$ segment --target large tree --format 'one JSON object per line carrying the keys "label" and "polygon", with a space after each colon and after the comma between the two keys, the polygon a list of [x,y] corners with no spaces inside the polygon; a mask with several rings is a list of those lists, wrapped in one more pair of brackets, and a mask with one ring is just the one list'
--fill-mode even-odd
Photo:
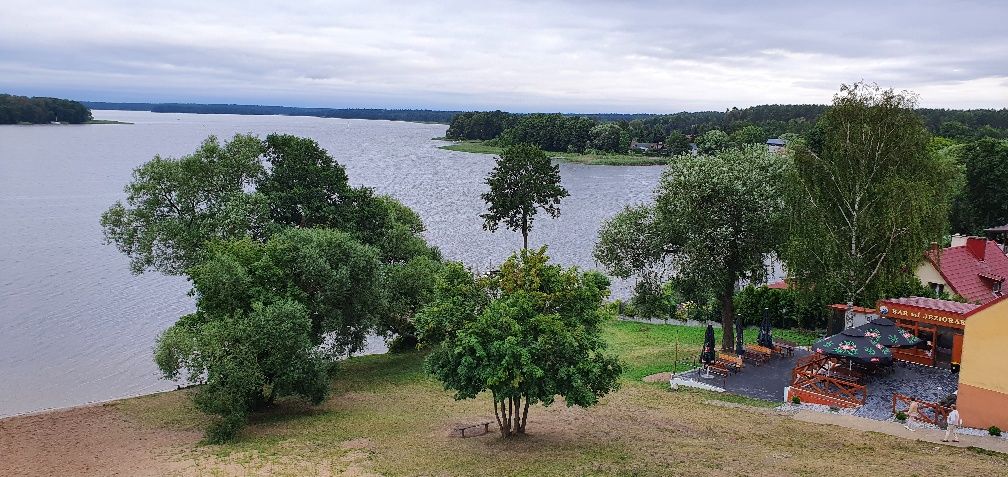
{"label": "large tree", "polygon": [[560,200],[569,195],[566,189],[562,186],[558,166],[552,164],[549,158],[539,147],[526,144],[505,147],[494,168],[485,180],[490,190],[481,195],[488,205],[488,212],[481,215],[484,220],[484,228],[492,232],[503,222],[507,228],[521,232],[523,239],[523,249],[528,249],[528,235],[538,210],[541,209],[554,218],[560,214],[559,206]]}
{"label": "large tree", "polygon": [[734,292],[740,280],[760,280],[765,273],[765,259],[783,241],[786,228],[784,193],[790,165],[786,157],[768,152],[764,145],[753,145],[742,148],[730,148],[713,155],[683,156],[666,170],[656,191],[654,203],[626,208],[603,225],[594,256],[613,274],[624,279],[633,276],[656,285],[671,278],[685,295],[701,300],[707,295],[717,299],[721,309],[723,348],[730,349],[733,345]]}
{"label": "large tree", "polygon": [[929,134],[915,111],[916,97],[909,93],[882,89],[875,85],[858,83],[844,86],[834,98],[832,107],[821,117],[810,140],[789,145],[794,154],[795,174],[789,208],[792,213],[790,239],[783,252],[791,280],[802,290],[811,293],[828,293],[846,300],[849,310],[856,304],[872,304],[879,295],[885,283],[899,279],[920,262],[930,241],[940,241],[947,229],[950,203],[957,172],[951,159],[928,152]]}
{"label": "large tree", "polygon": [[606,344],[600,334],[600,306],[608,291],[608,280],[596,272],[583,273],[549,263],[544,247],[534,251],[524,250],[508,259],[501,267],[500,274],[490,279],[478,279],[458,264],[449,265],[439,283],[436,300],[417,317],[422,339],[434,347],[426,362],[426,369],[441,381],[446,389],[455,391],[455,399],[470,399],[483,392],[490,392],[502,437],[525,433],[529,407],[539,403],[549,406],[561,395],[567,405],[587,407],[596,404],[601,396],[617,388],[621,367],[615,358],[606,354]]}
{"label": "large tree", "polygon": [[170,275],[180,275],[206,257],[207,245],[210,241],[246,237],[262,237],[269,222],[266,201],[260,194],[250,193],[264,171],[260,158],[263,151],[262,141],[253,136],[237,135],[222,146],[214,136],[208,137],[193,154],[176,159],[158,156],[134,170],[132,182],[126,186],[126,203],[118,201],[102,215],[101,222],[107,243],[115,244],[129,259],[132,271],[138,274],[151,269]]}
{"label": "large tree", "polygon": [[989,138],[982,138],[973,142],[952,147],[951,152],[965,168],[964,186],[954,205],[952,219],[953,232],[968,234],[979,234],[986,228],[1008,224],[1008,141]]}
{"label": "large tree", "polygon": [[209,430],[210,438],[228,439],[239,427],[246,414],[286,395],[301,395],[316,403],[324,397],[328,388],[325,376],[326,365],[335,359],[362,348],[368,331],[374,326],[374,312],[380,299],[380,264],[376,250],[353,239],[348,233],[327,229],[289,229],[262,243],[247,239],[213,243],[208,259],[189,270],[196,297],[197,312],[183,317],[160,336],[154,358],[167,379],[184,378],[194,384],[205,384],[196,396],[196,403],[203,411],[221,415],[222,421]]}

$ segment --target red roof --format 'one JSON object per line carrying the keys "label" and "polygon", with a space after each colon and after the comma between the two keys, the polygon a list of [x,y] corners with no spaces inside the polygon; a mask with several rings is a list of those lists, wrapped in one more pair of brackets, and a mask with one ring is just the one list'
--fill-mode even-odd
{"label": "red roof", "polygon": [[898,298],[882,300],[880,303],[886,302],[892,304],[897,304],[953,313],[960,314],[967,314],[980,306],[978,305],[924,297],[906,297],[904,298]]}
{"label": "red roof", "polygon": [[788,284],[784,280],[780,280],[775,282],[774,282],[767,285],[768,288],[773,289],[786,289],[788,288]]}
{"label": "red roof", "polygon": [[[859,307],[861,306],[854,306],[852,310],[854,313],[867,314],[873,314],[877,311],[873,308]],[[832,309],[845,312],[847,308],[847,304],[840,303],[838,304],[831,304],[830,306]]]}
{"label": "red roof", "polygon": [[982,304],[998,298],[993,292],[994,283],[1004,281],[1004,277],[1008,277],[1008,257],[994,241],[973,237],[969,237],[964,245],[942,249],[939,260],[935,252],[928,252],[927,257],[955,293],[969,301]]}

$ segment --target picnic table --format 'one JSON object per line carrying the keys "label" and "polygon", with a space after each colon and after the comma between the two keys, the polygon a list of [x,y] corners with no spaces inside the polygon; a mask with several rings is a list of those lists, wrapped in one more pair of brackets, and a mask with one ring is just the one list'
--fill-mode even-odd
{"label": "picnic table", "polygon": [[744,366],[742,358],[737,355],[723,352],[719,352],[717,355],[716,362],[734,372],[740,371]]}
{"label": "picnic table", "polygon": [[789,357],[793,356],[794,349],[798,347],[798,344],[796,343],[784,340],[774,340],[775,349],[780,355]]}
{"label": "picnic table", "polygon": [[758,366],[768,361],[772,357],[773,350],[759,345],[745,345],[745,357],[756,363]]}
{"label": "picnic table", "polygon": [[835,366],[826,370],[826,375],[838,379],[848,382],[860,384],[864,378],[864,373],[851,369],[845,368],[841,366]]}

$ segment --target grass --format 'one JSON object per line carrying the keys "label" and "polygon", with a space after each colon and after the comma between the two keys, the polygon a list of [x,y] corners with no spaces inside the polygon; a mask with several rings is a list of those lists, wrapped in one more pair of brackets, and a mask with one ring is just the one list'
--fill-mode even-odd
{"label": "grass", "polygon": [[85,124],[122,124],[129,125],[135,123],[120,121],[113,120],[97,119],[91,119],[93,120],[86,121]]}
{"label": "grass", "polygon": [[[330,400],[314,408],[295,400],[283,401],[271,412],[254,417],[237,442],[220,446],[200,445],[177,450],[182,475],[714,475],[731,476],[754,475],[877,475],[877,469],[897,470],[904,475],[998,475],[1004,471],[1005,458],[950,446],[936,453],[932,444],[802,422],[765,408],[773,403],[698,391],[669,391],[665,385],[640,383],[638,377],[668,362],[670,344],[678,337],[684,353],[697,351],[703,330],[679,326],[652,325],[611,321],[604,325],[604,336],[625,364],[620,389],[602,399],[599,405],[588,409],[568,408],[561,401],[548,408],[537,406],[530,410],[527,436],[503,441],[497,434],[464,439],[448,436],[453,424],[494,416],[487,396],[459,402],[422,371],[423,352],[359,357],[346,361],[332,383]],[[125,418],[146,427],[171,431],[202,429],[207,418],[194,411],[185,390],[126,400],[111,404]],[[713,398],[744,406],[711,405]]]}
{"label": "grass", "polygon": [[[568,162],[593,165],[639,166],[660,165],[668,164],[668,157],[656,157],[633,154],[586,154],[563,152],[548,152],[552,158]],[[502,147],[487,145],[484,141],[472,140],[466,141],[458,141],[453,144],[439,147],[447,150],[472,153],[487,154],[501,154]]]}

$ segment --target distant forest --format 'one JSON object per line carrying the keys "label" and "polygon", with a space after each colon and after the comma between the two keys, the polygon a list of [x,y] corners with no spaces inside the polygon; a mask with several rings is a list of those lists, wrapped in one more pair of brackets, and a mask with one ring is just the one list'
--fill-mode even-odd
{"label": "distant forest", "polygon": [[330,118],[380,120],[423,122],[448,124],[459,111],[444,111],[401,109],[375,109],[365,108],[359,109],[313,108],[277,106],[221,104],[161,103],[123,103],[101,102],[84,102],[89,107],[96,110],[114,110],[147,111],[164,113],[227,114],[308,116]]}
{"label": "distant forest", "polygon": [[[789,135],[807,136],[812,133],[817,119],[827,109],[826,105],[762,105],[741,109],[735,108],[725,111],[684,112],[662,115],[579,114],[521,114],[493,111],[460,113],[453,118],[446,133],[448,140],[489,140],[501,145],[520,143],[534,143],[545,150],[557,152],[585,152],[590,150],[606,152],[626,152],[632,141],[647,143],[682,143],[684,135],[694,140],[712,131],[724,132],[725,140],[740,142],[758,142]],[[949,109],[917,109],[926,127],[935,135],[961,141],[985,137],[1008,138],[1008,109],[953,110]]]}
{"label": "distant forest", "polygon": [[47,97],[30,97],[0,94],[0,124],[47,124],[53,122],[80,124],[92,120],[92,113],[86,106],[79,102],[70,100]]}

